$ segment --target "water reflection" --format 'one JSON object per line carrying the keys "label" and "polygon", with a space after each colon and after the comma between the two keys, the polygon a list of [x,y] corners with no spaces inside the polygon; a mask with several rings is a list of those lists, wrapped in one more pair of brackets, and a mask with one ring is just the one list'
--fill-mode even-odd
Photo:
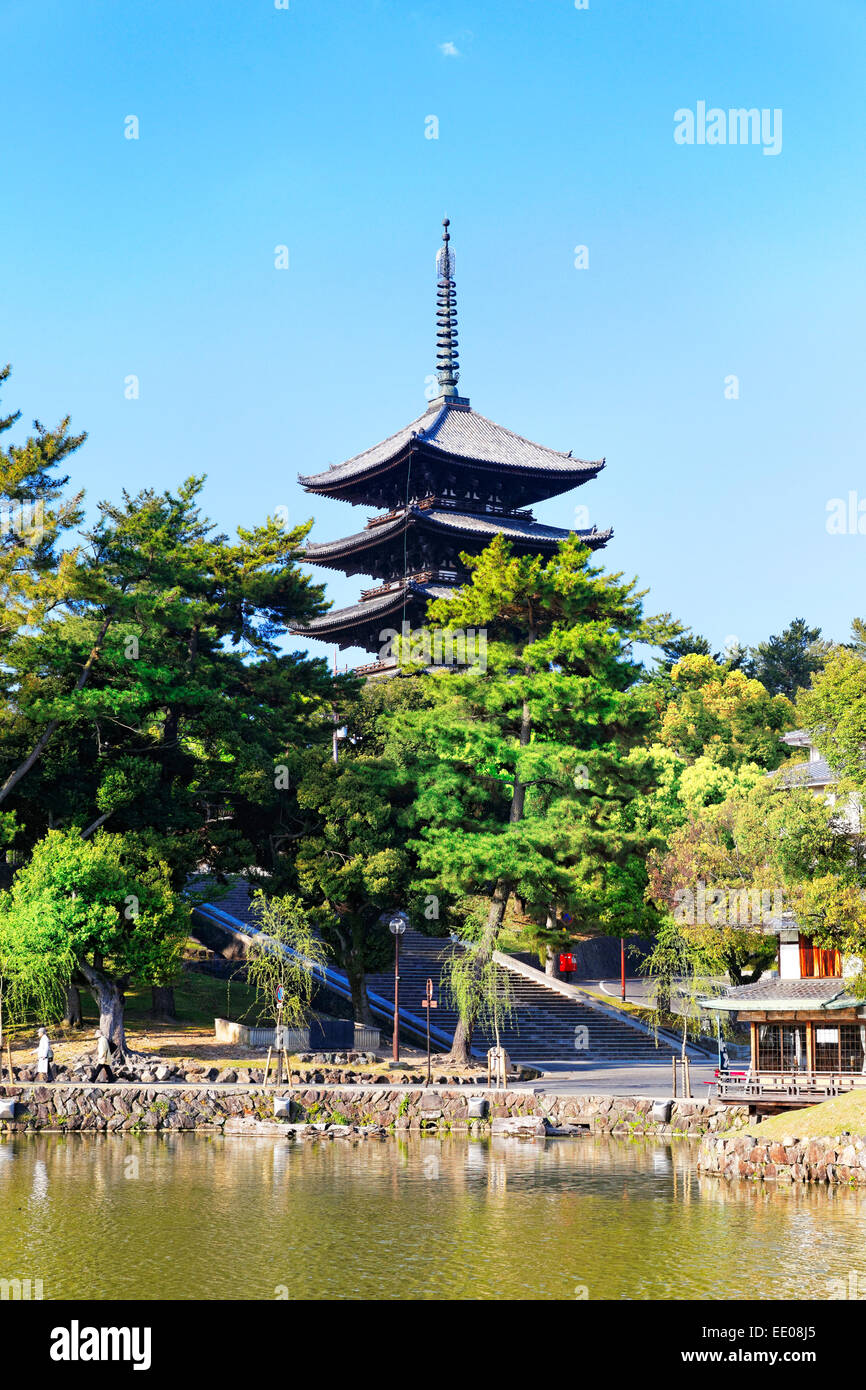
{"label": "water reflection", "polygon": [[42,1277],[46,1298],[269,1298],[283,1285],[291,1299],[569,1298],[583,1285],[592,1299],[741,1298],[821,1298],[860,1264],[866,1193],[839,1188],[731,1183],[696,1176],[692,1146],[641,1140],[469,1140],[455,1137],[306,1143],[187,1135],[17,1136],[0,1140],[0,1277]]}

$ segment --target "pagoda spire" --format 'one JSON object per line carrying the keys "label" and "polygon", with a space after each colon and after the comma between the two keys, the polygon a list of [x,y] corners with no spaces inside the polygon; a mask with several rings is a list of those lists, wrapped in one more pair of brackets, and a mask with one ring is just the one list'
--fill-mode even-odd
{"label": "pagoda spire", "polygon": [[454,275],[455,257],[450,245],[449,220],[446,216],[443,220],[443,244],[438,250],[436,259],[437,279],[437,374],[441,400],[459,399],[457,385],[459,374],[456,292]]}

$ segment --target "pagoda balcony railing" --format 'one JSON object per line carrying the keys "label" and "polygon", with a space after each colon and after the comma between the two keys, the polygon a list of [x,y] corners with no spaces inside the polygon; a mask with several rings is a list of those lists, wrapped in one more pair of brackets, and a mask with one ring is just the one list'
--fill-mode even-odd
{"label": "pagoda balcony railing", "polygon": [[408,581],[421,584],[438,582],[453,583],[457,581],[459,577],[458,571],[454,569],[443,568],[431,569],[408,572],[405,576],[384,583],[361,592],[361,600],[365,601],[372,598],[377,598],[398,590]]}
{"label": "pagoda balcony railing", "polygon": [[[410,504],[420,510],[448,509],[476,515],[486,515],[504,517],[531,522],[535,519],[532,511],[527,509],[513,509],[498,503],[480,501],[476,499],[466,499],[429,495],[423,498],[413,500]],[[405,504],[386,512],[367,519],[365,529],[370,529],[396,519],[405,511]]]}
{"label": "pagoda balcony railing", "polygon": [[394,658],[387,660],[382,660],[364,664],[352,668],[354,674],[360,676],[371,676],[386,673],[397,673],[400,667]]}
{"label": "pagoda balcony railing", "polygon": [[793,1105],[820,1101],[856,1089],[866,1088],[866,1075],[858,1071],[811,1071],[791,1069],[757,1070],[752,1068],[738,1069],[732,1065],[729,1070],[717,1073],[717,1098],[730,1103],[771,1102]]}

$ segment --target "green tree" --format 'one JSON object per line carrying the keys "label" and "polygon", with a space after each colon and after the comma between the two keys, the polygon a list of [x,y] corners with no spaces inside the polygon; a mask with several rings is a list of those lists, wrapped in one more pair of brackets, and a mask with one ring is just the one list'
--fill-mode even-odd
{"label": "green tree", "polygon": [[866,792],[866,662],[855,644],[854,648],[839,646],[832,649],[820,674],[816,675],[811,689],[802,693],[798,701],[798,712],[813,741],[842,780],[842,791],[852,791],[861,796]]}
{"label": "green tree", "polygon": [[500,1046],[500,1029],[514,1013],[514,1000],[511,982],[506,972],[486,953],[478,960],[479,953],[485,952],[482,940],[470,944],[467,949],[453,952],[445,960],[441,975],[443,990],[466,1030],[470,1031],[478,1027],[490,1029],[496,1046]]}
{"label": "green tree", "polygon": [[[35,421],[32,433],[19,444],[0,445],[0,505],[4,522],[0,532],[0,651],[15,635],[22,625],[40,623],[74,579],[76,553],[74,548],[65,554],[62,566],[58,546],[81,521],[81,494],[66,496],[69,479],[56,473],[59,466],[81,446],[87,436],[71,433],[68,417],[52,430]],[[20,419],[20,411],[0,417],[0,437],[11,431]],[[0,388],[8,381],[12,369],[8,365],[0,369]]]}
{"label": "green tree", "polygon": [[[421,888],[455,897],[481,896],[487,904],[470,969],[480,977],[490,961],[512,894],[537,911],[566,903],[578,926],[590,924],[615,933],[648,913],[643,898],[639,840],[623,823],[620,810],[646,785],[652,770],[647,760],[630,760],[627,753],[644,738],[651,716],[645,699],[635,687],[640,668],[632,657],[631,642],[658,635],[644,619],[635,586],[592,566],[589,553],[573,538],[550,560],[512,556],[507,542],[499,537],[478,557],[463,556],[472,580],[453,596],[431,603],[427,622],[448,629],[480,629],[486,633],[486,668],[429,675],[435,705],[394,715],[393,736],[403,747],[417,790],[413,811]],[[474,1019],[470,1016],[457,1025],[452,1054],[456,1061],[467,1059]],[[470,1001],[477,992],[469,980],[465,992]]]}
{"label": "green tree", "polygon": [[792,727],[794,709],[784,695],[771,695],[760,682],[747,676],[745,671],[718,666],[709,656],[687,655],[670,673],[677,694],[664,712],[658,740],[689,762],[705,757],[720,765],[735,769],[748,761],[769,770],[779,766],[786,752],[780,736],[784,730]]}
{"label": "green tree", "polygon": [[315,749],[301,758],[297,796],[299,808],[307,817],[307,830],[296,842],[294,866],[303,903],[313,913],[320,935],[346,974],[350,985],[355,1022],[371,1025],[373,1021],[366,985],[366,972],[384,965],[390,956],[392,941],[382,917],[404,906],[410,891],[411,856],[406,848],[406,823],[412,788],[407,776],[386,757],[357,753],[350,745],[336,763]]}
{"label": "green tree", "polygon": [[123,1013],[124,991],[133,983],[147,983],[169,976],[189,931],[189,905],[171,887],[169,866],[154,859],[146,847],[129,836],[123,837],[101,831],[85,842],[77,832],[53,830],[37,844],[28,863],[16,875],[13,886],[0,897],[0,952],[7,974],[7,998],[14,1018],[36,1013],[45,1018],[59,1015],[74,974],[82,975],[99,1008],[101,1032],[124,1054],[126,1048]]}
{"label": "green tree", "polygon": [[[308,526],[286,529],[273,518],[228,540],[200,512],[201,479],[191,478],[177,492],[124,494],[120,505],[105,502],[76,559],[75,587],[42,622],[19,628],[7,646],[7,695],[0,709],[0,739],[7,797],[19,828],[16,846],[28,851],[52,825],[77,829],[85,840],[101,826],[137,837],[169,869],[173,888],[179,892],[195,869],[222,875],[277,863],[294,801],[283,780],[294,747],[329,739],[325,713],[346,682],[332,680],[325,663],[279,649],[290,622],[305,620],[324,609],[323,590],[301,574],[296,559]],[[154,981],[156,1011],[173,1013],[169,980]]]}
{"label": "green tree", "polygon": [[254,990],[260,1015],[275,1020],[280,1017],[285,1028],[300,1028],[308,1021],[311,1010],[316,971],[324,965],[328,955],[302,903],[290,896],[269,899],[259,890],[253,898],[260,931],[253,937],[247,955],[246,971],[247,981]]}
{"label": "green tree", "polygon": [[668,672],[687,655],[694,655],[711,656],[714,661],[719,662],[721,658],[718,654],[713,655],[710,643],[704,636],[687,630],[662,644],[659,665]]}
{"label": "green tree", "polygon": [[778,635],[774,635],[753,649],[751,672],[771,695],[782,695],[793,701],[799,690],[808,688],[814,674],[822,669],[830,644],[821,640],[821,628],[808,626],[804,619],[796,618]]}
{"label": "green tree", "polygon": [[784,911],[792,912],[811,935],[817,887],[826,897],[827,912],[832,915],[839,900],[849,905],[849,889],[856,881],[858,872],[847,839],[840,834],[833,808],[803,788],[789,788],[770,777],[751,784],[740,782],[723,802],[697,809],[670,836],[665,848],[652,850],[648,859],[650,897],[658,906],[690,933],[690,939],[716,960],[736,984],[759,977],[776,956],[773,926]]}

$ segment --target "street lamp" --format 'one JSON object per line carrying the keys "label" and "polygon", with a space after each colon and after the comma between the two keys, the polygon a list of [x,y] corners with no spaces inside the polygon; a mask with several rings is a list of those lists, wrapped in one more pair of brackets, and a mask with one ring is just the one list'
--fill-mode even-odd
{"label": "street lamp", "polygon": [[393,1049],[393,1065],[399,1065],[399,951],[400,939],[406,930],[407,919],[404,913],[396,913],[389,922],[389,928],[395,939],[395,987]]}

